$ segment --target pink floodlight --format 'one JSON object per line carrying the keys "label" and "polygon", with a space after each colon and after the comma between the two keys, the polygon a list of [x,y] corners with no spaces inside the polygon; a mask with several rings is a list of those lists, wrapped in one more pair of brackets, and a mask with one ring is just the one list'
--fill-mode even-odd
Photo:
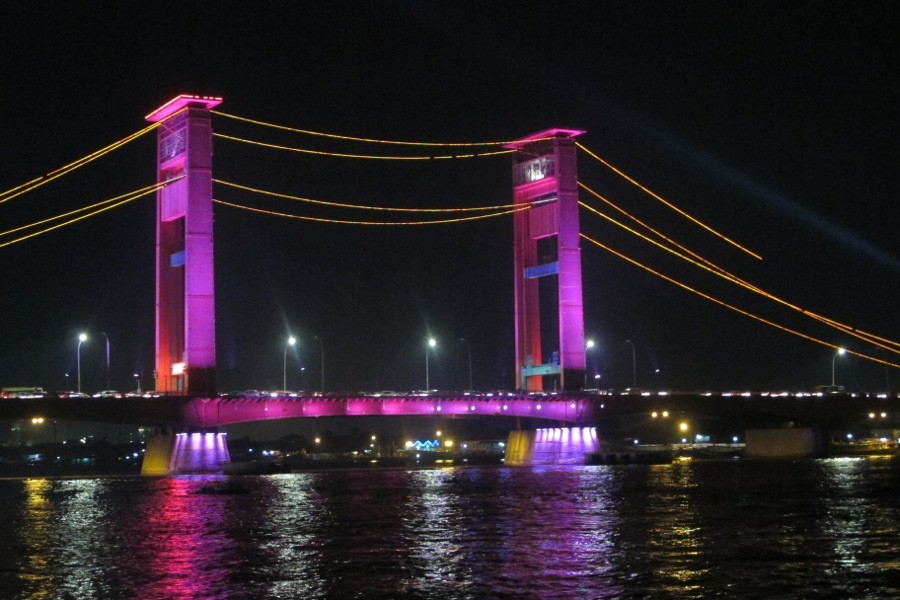
{"label": "pink floodlight", "polygon": [[220,104],[223,100],[219,97],[198,96],[182,94],[174,98],[146,116],[145,120],[152,122],[158,122],[168,117],[186,107],[191,106],[197,106],[209,110]]}
{"label": "pink floodlight", "polygon": [[506,149],[517,149],[530,142],[540,139],[558,137],[573,138],[585,133],[585,130],[558,128],[552,128],[535,133],[504,145]]}

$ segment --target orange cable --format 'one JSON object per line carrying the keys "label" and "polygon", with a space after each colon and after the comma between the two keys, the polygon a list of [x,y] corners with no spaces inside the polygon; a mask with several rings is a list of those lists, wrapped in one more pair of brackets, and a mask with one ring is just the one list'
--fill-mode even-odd
{"label": "orange cable", "polygon": [[576,146],[585,152],[590,156],[622,177],[643,191],[664,204],[668,207],[699,226],[737,248],[757,259],[762,261],[762,256],[748,249],[708,226],[658,195],[606,161],[591,151],[579,142],[576,142]]}
{"label": "orange cable", "polygon": [[[641,268],[679,287],[738,313],[773,327],[838,351],[840,347],[830,343],[773,322],[708,295],[663,274],[639,262],[624,255],[582,233],[580,237],[632,264]],[[900,368],[900,364],[893,363],[855,351],[844,349],[848,353],[875,362],[896,368]]]}

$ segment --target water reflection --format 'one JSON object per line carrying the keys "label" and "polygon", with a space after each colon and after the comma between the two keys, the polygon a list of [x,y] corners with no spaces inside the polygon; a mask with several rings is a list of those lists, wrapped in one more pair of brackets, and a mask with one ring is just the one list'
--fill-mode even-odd
{"label": "water reflection", "polygon": [[407,535],[413,542],[410,548],[410,559],[415,568],[406,587],[427,593],[434,590],[451,590],[464,588],[471,579],[457,534],[464,531],[461,497],[456,494],[450,495],[448,482],[455,474],[453,469],[416,471],[409,473],[410,483],[416,492],[409,506],[414,515],[404,521],[408,530]]}
{"label": "water reflection", "polygon": [[152,552],[147,553],[145,567],[148,575],[136,591],[139,598],[154,598],[215,597],[224,595],[228,587],[227,574],[231,565],[224,561],[233,542],[224,532],[223,519],[226,496],[196,494],[201,483],[208,485],[218,483],[214,477],[196,478],[177,477],[159,479],[153,505],[141,507],[137,514],[146,521],[142,527],[138,524]]}
{"label": "water reflection", "polygon": [[895,515],[880,506],[882,498],[891,497],[896,498],[895,491],[873,476],[873,471],[890,470],[891,460],[885,457],[841,458],[818,462],[823,477],[824,491],[827,501],[823,503],[824,515],[821,521],[821,535],[834,560],[834,564],[830,571],[837,581],[843,580],[847,574],[855,574],[867,578],[886,569],[900,572],[900,558],[897,554],[895,545],[886,539],[890,532],[896,531]]}
{"label": "water reflection", "polygon": [[895,543],[900,511],[899,461],[849,461],[697,461],[668,465],[514,468],[455,468],[428,470],[355,470],[240,478],[204,477],[57,480],[0,480],[0,503],[6,511],[0,525],[8,543],[0,545],[0,596],[22,598],[391,598],[530,598],[709,597],[899,597],[900,551]]}
{"label": "water reflection", "polygon": [[261,521],[261,547],[273,557],[271,595],[277,598],[324,598],[326,581],[320,570],[323,561],[322,547],[326,540],[319,532],[326,530],[332,519],[326,499],[313,488],[313,476],[306,474],[292,475],[275,475],[268,478],[272,485],[272,495],[265,500],[263,517]]}
{"label": "water reflection", "polygon": [[[104,480],[95,479],[69,480],[29,479],[24,482],[26,497],[23,509],[24,525],[21,531],[21,540],[27,550],[22,557],[22,597],[36,599],[63,596],[82,598],[108,597],[110,590],[101,561],[94,558],[104,550],[103,530],[96,526],[106,518],[102,503],[97,501],[105,486]],[[66,540],[66,544],[59,544],[58,539]]]}
{"label": "water reflection", "polygon": [[49,567],[52,545],[50,504],[47,494],[53,485],[47,479],[27,479],[25,483],[26,498],[23,512],[24,520],[21,531],[22,543],[25,549],[20,570],[23,587],[23,597],[39,599],[52,597],[53,585],[50,575],[54,570]]}
{"label": "water reflection", "polygon": [[648,498],[647,511],[655,517],[655,522],[649,531],[650,560],[657,564],[662,587],[668,593],[691,594],[701,588],[700,583],[708,571],[707,562],[710,558],[702,555],[710,550],[703,547],[696,505],[697,487],[693,463],[689,461],[679,461],[669,465],[651,465],[646,486],[655,491]]}

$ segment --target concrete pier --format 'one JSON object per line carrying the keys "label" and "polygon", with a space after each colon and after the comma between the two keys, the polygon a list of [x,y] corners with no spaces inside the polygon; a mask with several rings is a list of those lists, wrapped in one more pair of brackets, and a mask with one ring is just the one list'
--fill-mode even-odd
{"label": "concrete pier", "polygon": [[223,469],[222,465],[231,461],[223,433],[167,433],[156,435],[148,441],[141,469],[141,475],[167,475],[201,473],[221,473]]}
{"label": "concrete pier", "polygon": [[759,458],[797,458],[814,456],[817,452],[817,437],[815,431],[809,428],[785,428],[781,429],[763,429],[747,430],[745,436],[745,456]]}
{"label": "concrete pier", "polygon": [[507,440],[505,464],[511,466],[576,464],[585,464],[588,455],[600,449],[595,427],[559,427],[557,428],[544,428],[533,431],[511,431]]}

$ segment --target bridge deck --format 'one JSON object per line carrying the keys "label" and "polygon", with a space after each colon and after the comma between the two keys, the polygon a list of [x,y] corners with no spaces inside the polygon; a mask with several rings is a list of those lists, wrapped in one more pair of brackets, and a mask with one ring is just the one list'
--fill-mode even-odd
{"label": "bridge deck", "polygon": [[803,394],[787,395],[760,393],[623,393],[520,394],[496,393],[421,395],[351,395],[262,397],[180,396],[69,399],[51,397],[24,399],[0,399],[3,418],[7,420],[30,419],[37,416],[54,419],[151,425],[174,425],[192,428],[204,428],[243,422],[296,418],[417,415],[434,416],[521,417],[573,423],[595,422],[613,418],[650,418],[655,411],[660,416],[666,411],[673,416],[788,419],[799,424],[829,423],[837,420],[873,418],[879,426],[891,426],[900,419],[900,394]]}

